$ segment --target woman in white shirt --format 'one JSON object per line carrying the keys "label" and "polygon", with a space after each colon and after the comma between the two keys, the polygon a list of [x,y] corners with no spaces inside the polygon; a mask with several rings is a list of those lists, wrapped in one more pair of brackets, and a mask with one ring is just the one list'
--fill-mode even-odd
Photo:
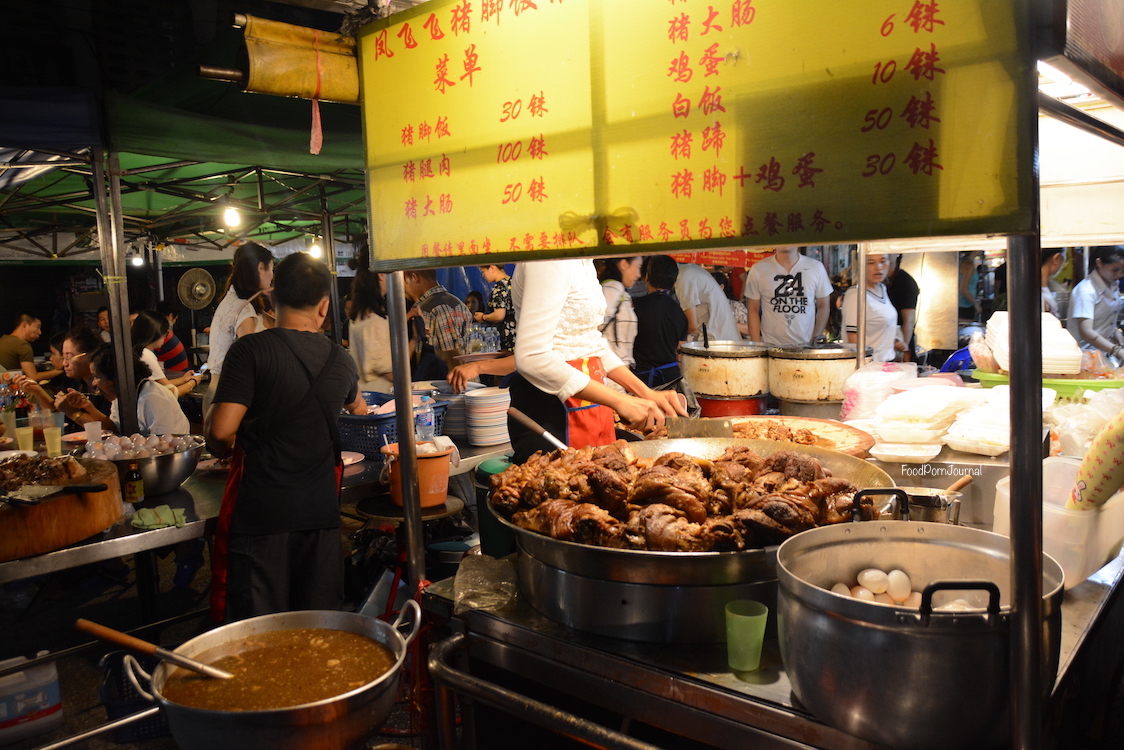
{"label": "woman in white shirt", "polygon": [[[874,361],[894,361],[896,351],[905,351],[905,344],[896,339],[897,312],[890,300],[884,282],[888,272],[888,262],[886,256],[879,253],[866,256],[867,281],[865,293],[866,309],[866,346],[872,348]],[[857,286],[853,286],[845,292],[842,305],[842,325],[848,342],[853,343],[857,342],[857,326],[859,290]]]}
{"label": "woman in white shirt", "polygon": [[357,366],[360,390],[384,393],[393,393],[389,327],[386,306],[385,274],[364,272],[356,276],[351,292],[350,328],[348,337],[349,351]]}
{"label": "woman in white shirt", "polygon": [[[516,373],[511,382],[511,405],[527,414],[549,432],[572,448],[608,444],[615,439],[614,411],[628,424],[646,428],[663,424],[665,416],[684,415],[674,391],[653,391],[638,379],[612,350],[598,329],[604,319],[606,305],[591,259],[567,259],[521,263],[516,270],[512,287],[517,323],[515,347]],[[551,451],[552,445],[515,420],[507,420],[516,463],[522,463],[537,450]],[[629,392],[620,393],[605,384],[607,377]]]}
{"label": "woman in white shirt", "polygon": [[[213,317],[210,330],[208,363],[211,379],[203,404],[204,420],[216,392],[226,353],[236,339],[260,330],[260,295],[269,293],[272,288],[274,259],[269,250],[259,244],[250,242],[239,246],[235,252],[226,289]],[[256,300],[259,307],[254,306]]]}
{"label": "woman in white shirt", "polygon": [[600,329],[612,350],[625,364],[630,366],[634,364],[633,345],[637,331],[637,319],[628,290],[636,283],[640,276],[642,257],[638,256],[608,259],[604,261],[598,276],[606,302],[606,312]]}
{"label": "woman in white shirt", "polygon": [[1117,322],[1122,302],[1118,289],[1118,282],[1124,275],[1124,245],[1094,247],[1095,269],[1073,289],[1069,303],[1067,327],[1083,349],[1098,349],[1120,359],[1124,345],[1124,336],[1118,327]]}
{"label": "woman in white shirt", "polygon": [[167,335],[169,326],[167,319],[153,311],[145,310],[137,314],[131,326],[131,337],[135,352],[152,373],[149,378],[166,388],[178,398],[190,392],[199,382],[198,374],[190,371],[175,379],[167,378],[154,350],[161,345]]}
{"label": "woman in white shirt", "polygon": [[[135,355],[132,359],[138,389],[137,408],[138,432],[148,435],[177,434],[190,434],[190,424],[175,398],[168,389],[150,379],[148,369]],[[106,344],[97,349],[90,355],[90,366],[93,377],[93,385],[112,404],[110,418],[120,431],[119,401],[116,383],[117,379],[116,353],[112,345]]]}

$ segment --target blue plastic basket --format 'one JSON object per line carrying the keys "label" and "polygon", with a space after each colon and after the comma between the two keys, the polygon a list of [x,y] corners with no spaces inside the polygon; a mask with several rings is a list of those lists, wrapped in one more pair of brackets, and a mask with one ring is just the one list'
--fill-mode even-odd
{"label": "blue plastic basket", "polygon": [[[362,453],[369,459],[379,459],[382,455],[380,451],[384,444],[397,442],[396,413],[381,415],[340,415],[339,420],[339,429],[342,450]],[[433,403],[435,435],[443,435],[444,417],[448,406],[448,402],[437,401]],[[364,399],[369,406],[380,406],[393,399],[393,395],[374,392],[363,392]]]}
{"label": "blue plastic basket", "polygon": [[[106,675],[98,693],[110,720],[120,719],[147,709],[156,705],[142,698],[134,689],[126,676],[122,660],[130,652],[114,651],[105,655],[99,663]],[[110,731],[114,741],[119,744],[130,744],[169,735],[170,731],[163,711],[143,720]],[[143,669],[151,673],[159,663],[155,657],[134,654]],[[146,681],[141,678],[143,687],[150,689]]]}

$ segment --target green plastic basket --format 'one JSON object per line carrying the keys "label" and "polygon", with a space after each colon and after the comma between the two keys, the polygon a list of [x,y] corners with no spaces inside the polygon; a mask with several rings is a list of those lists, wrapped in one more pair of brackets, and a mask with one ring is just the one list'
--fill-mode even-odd
{"label": "green plastic basket", "polygon": [[[1043,378],[1042,383],[1043,387],[1051,388],[1057,392],[1059,398],[1071,399],[1076,398],[1081,398],[1086,390],[1097,390],[1124,387],[1124,380],[1098,379],[1061,379]],[[1009,376],[1005,374],[983,372],[975,369],[971,375],[985,388],[1009,384]]]}

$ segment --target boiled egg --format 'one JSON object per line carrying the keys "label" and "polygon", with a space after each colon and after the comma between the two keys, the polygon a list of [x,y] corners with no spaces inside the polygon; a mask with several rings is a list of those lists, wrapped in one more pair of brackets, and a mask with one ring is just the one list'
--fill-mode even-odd
{"label": "boiled egg", "polygon": [[886,592],[889,585],[889,578],[886,572],[879,569],[869,568],[859,572],[857,579],[858,585],[864,587],[875,594]]}
{"label": "boiled egg", "polygon": [[841,582],[836,583],[830,590],[834,593],[844,596],[851,597],[851,588]]}
{"label": "boiled egg", "polygon": [[869,589],[861,585],[857,585],[851,588],[850,593],[853,598],[859,599],[865,601],[873,602],[875,598],[875,594]]}
{"label": "boiled egg", "polygon": [[892,599],[897,602],[902,602],[909,596],[912,590],[912,584],[908,574],[898,568],[888,573],[888,583],[887,592]]}

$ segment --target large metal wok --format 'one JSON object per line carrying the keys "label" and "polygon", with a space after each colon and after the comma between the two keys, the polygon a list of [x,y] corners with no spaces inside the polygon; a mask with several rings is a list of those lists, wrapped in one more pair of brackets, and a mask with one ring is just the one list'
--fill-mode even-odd
{"label": "large metal wok", "polygon": [[[520,553],[518,563],[521,590],[533,607],[546,616],[575,629],[631,640],[663,642],[712,642],[725,640],[723,608],[728,601],[752,597],[772,606],[776,598],[776,546],[733,552],[669,552],[611,549],[554,539],[519,527],[499,517],[515,533]],[[632,442],[628,447],[639,457],[656,457],[674,451],[706,459],[718,458],[729,446],[746,446],[763,456],[785,449],[817,457],[836,476],[846,478],[862,488],[893,488],[894,482],[884,471],[861,459],[816,447],[776,441],[710,438]]]}

